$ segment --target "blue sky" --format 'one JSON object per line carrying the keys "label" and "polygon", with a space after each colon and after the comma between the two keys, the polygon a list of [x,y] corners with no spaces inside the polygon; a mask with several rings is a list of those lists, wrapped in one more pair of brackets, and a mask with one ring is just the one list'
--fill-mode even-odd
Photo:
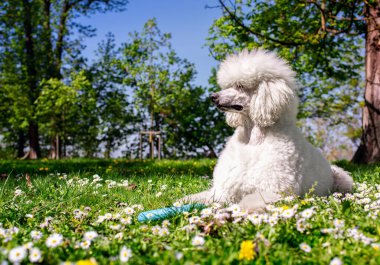
{"label": "blue sky", "polygon": [[95,51],[99,42],[104,39],[106,34],[110,32],[114,34],[117,42],[119,44],[128,40],[128,33],[134,31],[141,31],[145,22],[151,18],[156,18],[161,32],[167,32],[172,34],[172,44],[174,49],[181,58],[185,58],[195,64],[198,73],[194,82],[198,85],[207,85],[209,76],[211,72],[211,68],[217,66],[218,63],[210,56],[208,50],[205,46],[208,30],[214,20],[222,15],[220,9],[216,8],[205,8],[206,5],[213,6],[217,5],[216,0],[130,0],[124,12],[97,14],[87,18],[80,18],[80,23],[91,25],[97,29],[97,33],[96,37],[85,39],[86,48],[84,51],[84,55],[91,60],[95,55]]}

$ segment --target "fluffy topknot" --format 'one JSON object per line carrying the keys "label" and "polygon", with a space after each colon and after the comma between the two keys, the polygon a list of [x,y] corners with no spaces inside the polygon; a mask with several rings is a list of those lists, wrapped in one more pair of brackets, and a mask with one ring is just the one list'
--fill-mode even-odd
{"label": "fluffy topknot", "polygon": [[291,88],[296,89],[295,74],[286,61],[278,57],[275,53],[261,49],[257,49],[252,51],[244,50],[237,54],[229,55],[220,65],[217,75],[217,81],[220,87],[224,89],[231,87],[243,87],[246,89],[255,89],[260,82],[265,81],[274,81],[282,78]]}

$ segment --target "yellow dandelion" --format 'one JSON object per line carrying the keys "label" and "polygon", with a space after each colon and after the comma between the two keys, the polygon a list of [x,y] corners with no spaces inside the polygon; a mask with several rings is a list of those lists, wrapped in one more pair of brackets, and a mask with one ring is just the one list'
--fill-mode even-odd
{"label": "yellow dandelion", "polygon": [[97,265],[97,263],[95,259],[93,258],[86,260],[80,260],[75,263],[77,265]]}
{"label": "yellow dandelion", "polygon": [[255,245],[252,241],[248,240],[246,240],[241,243],[241,245],[239,255],[239,260],[253,260],[255,256],[255,254],[254,249]]}
{"label": "yellow dandelion", "polygon": [[282,207],[281,205],[281,209],[284,211],[289,209],[291,208],[287,205],[283,205]]}

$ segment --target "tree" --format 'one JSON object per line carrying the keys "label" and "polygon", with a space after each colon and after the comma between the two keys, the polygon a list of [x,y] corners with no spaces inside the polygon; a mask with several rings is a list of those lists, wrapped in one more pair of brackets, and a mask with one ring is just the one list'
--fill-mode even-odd
{"label": "tree", "polygon": [[40,94],[35,103],[36,105],[36,116],[41,123],[42,131],[45,131],[49,138],[53,140],[52,146],[49,157],[53,159],[59,159],[60,154],[62,154],[60,141],[65,141],[79,129],[79,125],[81,120],[82,110],[86,108],[87,113],[93,113],[90,111],[95,109],[95,97],[90,83],[82,70],[82,72],[72,74],[69,86],[61,81],[53,78],[41,83],[42,88]]}
{"label": "tree", "polygon": [[126,142],[127,135],[131,133],[133,128],[129,125],[133,122],[137,122],[132,110],[126,94],[126,89],[123,85],[123,80],[125,76],[125,70],[120,67],[119,60],[120,49],[116,48],[115,40],[113,35],[110,33],[106,35],[106,40],[101,42],[98,46],[97,55],[98,57],[89,70],[89,74],[91,82],[96,94],[97,110],[100,128],[99,129],[100,141],[104,146],[104,157],[109,158],[112,151],[121,145]]}
{"label": "tree", "polygon": [[185,59],[179,58],[170,43],[171,35],[160,31],[155,20],[151,19],[144,26],[142,32],[134,32],[130,34],[131,40],[123,45],[123,57],[121,61],[122,68],[128,72],[124,83],[132,88],[134,93],[134,104],[142,121],[139,130],[161,131],[164,142],[163,151],[166,156],[177,157],[183,157],[196,156],[202,150],[211,156],[215,156],[220,145],[228,131],[220,112],[216,111],[208,97],[208,92],[205,87],[195,86],[192,82],[196,74],[194,65]]}
{"label": "tree", "polygon": [[[11,69],[2,68],[2,78],[7,87],[13,87],[8,92],[12,90],[17,91],[10,97],[15,99],[13,107],[17,113],[24,113],[20,127],[24,130],[25,124],[25,119],[28,129],[29,147],[28,158],[36,158],[40,156],[39,133],[39,125],[36,119],[36,107],[34,103],[39,96],[42,88],[40,84],[43,80],[48,80],[52,78],[59,80],[63,78],[63,68],[69,66],[65,62],[69,63],[73,50],[79,51],[75,46],[79,41],[69,38],[75,29],[86,36],[92,36],[94,31],[91,27],[80,25],[75,21],[78,16],[93,14],[97,12],[116,11],[122,10],[128,0],[41,0],[37,1],[25,0],[9,0],[1,2],[0,39],[5,38],[1,43],[2,49],[6,51],[4,57],[13,59],[14,63]],[[11,83],[16,78],[19,82]],[[18,102],[24,99],[22,105]],[[23,98],[16,97],[23,96]]]}
{"label": "tree", "polygon": [[[148,121],[140,125],[141,130],[160,131],[163,129],[163,118],[169,114],[169,106],[178,102],[176,96],[187,90],[195,72],[193,65],[186,60],[179,58],[171,47],[170,40],[170,34],[162,34],[157,26],[155,19],[151,19],[145,24],[141,33],[136,32],[130,33],[131,41],[124,44],[123,53],[122,64],[128,75],[125,79],[125,84],[134,89],[134,104],[143,120]],[[152,158],[153,156],[153,150],[151,147],[150,152]],[[150,142],[154,139],[150,138]]]}
{"label": "tree", "polygon": [[[378,142],[380,135],[380,95],[377,91],[379,45],[379,1],[361,1],[357,0],[343,1],[323,0],[291,1],[279,0],[275,1],[247,0],[231,1],[219,0],[219,6],[223,11],[223,16],[215,21],[210,30],[209,45],[212,52],[216,58],[222,58],[229,51],[244,48],[262,47],[277,50],[279,54],[289,60],[299,75],[303,85],[308,88],[301,90],[301,117],[328,117],[336,113],[352,113],[357,105],[360,82],[363,65],[363,53],[365,58],[365,93],[363,117],[363,128],[360,146],[353,158],[353,162],[366,163],[380,161],[380,154]],[[333,115],[337,117],[331,123],[338,123],[342,121],[342,115]],[[363,42],[365,47],[363,52]]]}

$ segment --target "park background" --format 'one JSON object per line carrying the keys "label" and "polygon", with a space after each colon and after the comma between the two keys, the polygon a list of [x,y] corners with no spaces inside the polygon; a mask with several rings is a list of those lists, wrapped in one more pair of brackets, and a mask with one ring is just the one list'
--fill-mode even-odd
{"label": "park background", "polygon": [[[210,93],[218,90],[215,74],[219,62],[229,54],[245,49],[264,48],[273,50],[288,61],[298,75],[301,101],[298,124],[307,138],[331,160],[351,159],[361,143],[368,149],[369,157],[361,162],[376,161],[378,152],[369,139],[377,138],[362,128],[362,109],[367,107],[363,98],[366,72],[365,65],[367,37],[366,19],[370,16],[361,1],[350,1],[346,3],[324,2],[323,11],[316,1],[295,1],[290,4],[281,1],[273,5],[262,1],[171,1],[119,1],[33,1],[24,6],[19,1],[4,1],[1,6],[0,77],[0,158],[124,157],[132,159],[140,157],[140,131],[161,131],[160,156],[168,158],[217,157],[231,131],[224,122],[224,115],[215,108],[208,99]],[[152,157],[152,140],[157,157],[157,137],[143,135],[142,158]]]}
{"label": "park background", "polygon": [[[0,264],[68,264],[83,265],[112,264],[320,264],[380,264],[380,171],[377,163],[380,159],[380,41],[380,1],[299,0],[295,1],[227,0],[2,0],[0,6]],[[141,222],[137,218],[143,211],[166,207],[178,207],[178,198],[207,189],[212,184],[212,172],[224,143],[233,132],[225,123],[224,114],[216,109],[209,100],[210,93],[218,90],[215,75],[219,62],[229,54],[246,49],[263,48],[277,52],[298,74],[300,99],[298,125],[311,143],[322,151],[329,160],[348,171],[354,179],[353,192],[345,194],[335,193],[325,197],[314,196],[311,191],[303,197],[289,196],[267,208],[265,213],[248,213],[236,205],[213,204],[155,221]],[[157,156],[158,137],[144,135],[140,160],[139,135],[141,131],[160,131],[162,160],[148,158]]]}

